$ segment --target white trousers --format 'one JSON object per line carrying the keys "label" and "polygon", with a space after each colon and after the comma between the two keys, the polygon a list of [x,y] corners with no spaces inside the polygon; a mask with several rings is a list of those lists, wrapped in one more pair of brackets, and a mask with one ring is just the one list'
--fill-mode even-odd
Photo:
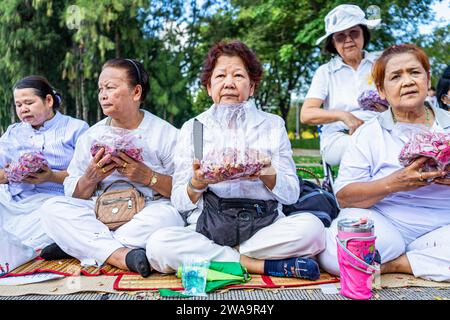
{"label": "white trousers", "polygon": [[281,216],[272,224],[260,230],[252,237],[239,246],[239,251],[231,247],[218,245],[203,235],[194,231],[197,225],[193,224],[187,227],[175,227],[160,229],[151,236],[147,244],[147,256],[152,267],[160,272],[167,273],[175,272],[182,263],[183,255],[195,255],[203,257],[209,260],[236,262],[240,262],[240,255],[258,259],[282,259],[292,257],[308,257],[315,256],[324,249],[325,245],[324,227],[321,221],[309,212],[287,217]]}
{"label": "white trousers", "polygon": [[[408,259],[412,269],[414,276],[435,281],[450,281],[450,224],[442,226],[431,227],[428,233],[423,234],[423,229],[415,230],[411,225],[397,226],[390,220],[375,210],[350,208],[352,209],[343,209],[340,213],[338,219],[335,219],[330,227],[326,229],[326,248],[318,257],[319,263],[323,269],[332,274],[339,275],[339,270],[337,258],[337,246],[336,241],[338,220],[345,218],[357,218],[365,216],[373,220],[375,225],[376,247],[380,254],[382,263],[388,262],[406,253]],[[411,241],[408,239],[416,239]]]}
{"label": "white trousers", "polygon": [[334,132],[326,137],[321,139],[321,152],[325,161],[332,166],[341,164],[340,163],[343,155],[348,145],[349,145],[351,136],[348,134],[341,132]]}
{"label": "white trousers", "polygon": [[97,220],[94,211],[95,201],[64,197],[55,197],[44,204],[42,209],[46,212],[42,222],[43,226],[48,235],[68,254],[80,260],[82,266],[101,266],[115,250],[124,247],[133,248],[145,248],[149,237],[158,229],[173,226],[184,226],[184,222],[178,212],[167,199],[158,200],[147,204],[143,210],[134,216],[132,220],[114,231],[110,231],[107,226]]}

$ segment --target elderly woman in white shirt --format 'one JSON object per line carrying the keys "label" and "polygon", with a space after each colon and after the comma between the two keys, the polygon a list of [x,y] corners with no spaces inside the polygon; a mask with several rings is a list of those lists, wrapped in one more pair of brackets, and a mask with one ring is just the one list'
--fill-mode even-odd
{"label": "elderly woman in white shirt", "polygon": [[[317,40],[317,45],[325,39],[325,51],[335,55],[329,62],[319,67],[314,76],[302,107],[300,117],[302,123],[314,125],[322,125],[320,139],[321,152],[325,161],[331,165],[338,165],[353,133],[360,126],[366,121],[378,114],[374,111],[362,110],[358,103],[357,98],[363,91],[376,89],[371,77],[371,70],[377,56],[364,50],[370,40],[370,33],[368,29],[376,27],[382,20],[366,20],[364,12],[356,5],[343,4],[338,6],[328,13],[325,19],[326,35]],[[381,111],[386,110],[379,106]]]}
{"label": "elderly woman in white shirt", "polygon": [[[311,214],[305,213],[287,217],[283,215],[280,209],[282,204],[293,204],[299,197],[299,184],[292,156],[292,152],[283,121],[280,117],[258,110],[253,102],[249,99],[254,93],[263,73],[262,67],[255,54],[244,44],[238,41],[217,43],[208,53],[203,66],[202,81],[214,103],[208,110],[196,117],[203,127],[203,150],[206,155],[222,140],[226,139],[226,128],[222,128],[220,122],[232,107],[243,117],[239,129],[240,134],[238,139],[244,146],[259,143],[260,148],[272,151],[271,166],[266,167],[268,174],[226,181],[218,176],[206,178],[195,155],[193,137],[194,119],[189,120],[182,127],[176,149],[174,183],[172,193],[172,203],[185,216],[188,226],[184,228],[176,227],[159,230],[151,236],[147,246],[150,262],[153,268],[164,273],[174,272],[182,263],[184,255],[196,255],[209,260],[239,262],[251,273],[317,279],[320,275],[317,263],[311,258],[324,249],[324,228],[320,220]],[[220,244],[216,242],[219,235],[210,230],[211,234],[196,232],[203,211],[206,207],[205,197],[206,191],[214,193],[222,201],[229,199],[242,199],[249,204],[258,201],[276,203],[272,222],[246,239],[237,241],[236,245]],[[231,229],[223,230],[221,236],[232,239],[236,234],[236,228],[234,224]],[[211,218],[218,217],[223,213],[213,210]]]}
{"label": "elderly woman in white shirt", "polygon": [[[47,214],[44,220],[44,225],[47,232],[55,241],[57,245],[46,248],[44,258],[59,258],[65,253],[80,260],[82,264],[100,266],[107,263],[122,269],[137,272],[145,277],[150,274],[151,269],[146,257],[145,246],[150,235],[159,228],[171,226],[182,226],[184,223],[178,212],[170,203],[172,184],[172,175],[174,170],[173,153],[179,130],[163,120],[139,108],[149,89],[148,76],[141,63],[131,59],[111,59],[104,64],[98,82],[98,99],[104,113],[108,117],[90,128],[77,144],[74,156],[68,168],[69,175],[64,182],[66,196],[53,199],[45,204]],[[95,217],[95,199],[111,183],[119,180],[129,181],[145,196],[146,202],[145,207],[128,222],[113,231]],[[123,152],[119,152],[119,156],[108,155],[103,147],[92,157],[90,151],[91,147],[106,126],[131,130],[128,132],[144,134],[142,161],[135,160]],[[112,188],[120,190],[120,185]]]}
{"label": "elderly woman in white shirt", "polygon": [[[21,122],[10,125],[0,139],[0,227],[2,246],[0,253],[0,267],[7,263],[10,269],[30,260],[36,255],[35,251],[40,249],[53,242],[45,233],[41,224],[41,216],[46,214],[41,207],[44,201],[55,196],[64,194],[63,182],[67,175],[66,170],[73,155],[76,143],[81,134],[88,129],[88,123],[62,114],[58,110],[61,104],[61,97],[44,77],[38,76],[28,76],[18,81],[13,87],[14,101],[16,112]],[[48,164],[38,172],[27,174],[20,182],[18,177],[12,178],[5,173],[5,168],[9,165],[15,166],[14,162],[19,156],[31,152],[41,152]]]}
{"label": "elderly woman in white shirt", "polygon": [[[430,77],[430,65],[426,54],[419,48],[413,45],[400,45],[391,47],[385,50],[375,65],[373,73],[380,95],[388,100],[390,109],[363,125],[352,138],[351,143],[343,157],[336,185],[337,198],[342,209],[338,218],[350,218],[367,217],[373,220],[375,225],[376,247],[381,256],[381,273],[401,272],[436,281],[450,281],[450,179],[448,179],[448,170],[422,171],[422,166],[429,158],[422,157],[417,159],[408,166],[404,167],[399,162],[399,153],[414,133],[425,129],[434,132],[450,134],[450,114],[439,108],[430,107],[425,104]],[[337,218],[327,230],[327,248],[318,258],[324,269],[333,274],[339,274],[336,249]]]}

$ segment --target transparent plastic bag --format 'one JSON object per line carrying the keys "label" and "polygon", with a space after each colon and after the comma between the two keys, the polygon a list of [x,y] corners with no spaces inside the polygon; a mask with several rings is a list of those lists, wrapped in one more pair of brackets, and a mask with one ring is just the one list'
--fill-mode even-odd
{"label": "transparent plastic bag", "polygon": [[378,92],[374,90],[364,90],[360,95],[357,100],[359,105],[361,109],[366,110],[378,112],[382,112],[386,110],[388,108],[389,104],[387,100],[383,99],[379,96]]}
{"label": "transparent plastic bag", "polygon": [[194,296],[206,296],[206,289],[207,275],[210,262],[206,259],[202,257],[198,256],[191,255],[187,255],[183,257],[182,266],[182,284],[184,288],[183,294]]}
{"label": "transparent plastic bag", "polygon": [[[207,179],[233,180],[262,173],[262,169],[271,162],[270,152],[267,148],[267,136],[262,133],[258,135],[254,135],[252,142],[247,140],[250,131],[246,126],[246,120],[248,117],[246,105],[248,102],[240,104],[220,104],[214,106],[213,115],[216,125],[209,133],[213,135],[214,139],[214,147],[209,149],[204,156],[201,162],[201,169],[204,173]],[[254,139],[255,136],[260,138]]]}
{"label": "transparent plastic bag", "polygon": [[[441,133],[433,132],[423,129],[415,132],[413,131],[409,132],[409,141],[404,146],[399,155],[399,160],[400,164],[406,167],[418,158],[423,156],[429,158],[429,159],[424,165],[422,169],[425,172],[441,170],[450,170],[450,133]],[[446,174],[445,178],[450,178],[450,173]]]}
{"label": "transparent plastic bag", "polygon": [[11,155],[11,162],[7,163],[4,168],[5,174],[9,182],[20,183],[24,179],[31,173],[37,173],[42,172],[43,168],[50,166],[45,157],[41,149],[33,148],[32,147],[25,149],[15,148],[11,147],[10,149]]}
{"label": "transparent plastic bag", "polygon": [[105,155],[109,154],[118,157],[120,151],[137,161],[143,161],[144,159],[143,155],[145,142],[144,139],[144,134],[139,130],[129,130],[105,125],[97,127],[92,133],[93,137],[93,142],[90,149],[90,152],[93,157],[101,148],[105,148]]}

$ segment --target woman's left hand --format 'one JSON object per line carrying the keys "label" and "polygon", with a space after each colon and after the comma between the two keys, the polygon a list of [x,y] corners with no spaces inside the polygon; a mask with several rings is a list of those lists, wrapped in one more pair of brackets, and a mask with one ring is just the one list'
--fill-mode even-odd
{"label": "woman's left hand", "polygon": [[139,183],[146,185],[150,181],[148,181],[152,174],[152,170],[148,167],[142,162],[137,161],[133,159],[124,153],[119,151],[119,157],[111,157],[111,160],[115,162],[118,168],[116,170],[122,175],[127,178],[132,182]]}
{"label": "woman's left hand", "polygon": [[41,184],[45,182],[51,181],[53,180],[54,172],[47,166],[45,166],[42,170],[41,172],[28,174],[25,179],[22,180],[23,183],[33,184],[38,185],[36,184]]}

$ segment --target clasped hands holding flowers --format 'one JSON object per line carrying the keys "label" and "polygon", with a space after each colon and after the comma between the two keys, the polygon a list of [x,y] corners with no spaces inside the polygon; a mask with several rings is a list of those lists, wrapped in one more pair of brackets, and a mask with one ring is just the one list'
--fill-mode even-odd
{"label": "clasped hands holding flowers", "polygon": [[148,183],[148,179],[153,171],[142,162],[134,160],[123,152],[118,152],[118,156],[114,156],[110,154],[105,154],[105,148],[100,148],[91,161],[85,172],[85,177],[93,183],[97,184],[116,171],[120,173],[123,176],[127,178],[132,182],[144,184]]}

